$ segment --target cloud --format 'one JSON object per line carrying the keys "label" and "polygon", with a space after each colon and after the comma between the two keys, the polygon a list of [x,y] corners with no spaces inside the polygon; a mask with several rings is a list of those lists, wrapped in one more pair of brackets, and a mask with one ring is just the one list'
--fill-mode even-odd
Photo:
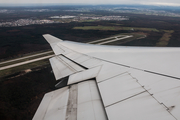
{"label": "cloud", "polygon": [[170,0],[172,1],[166,0],[145,0],[147,1],[143,0],[84,0],[86,1],[82,0],[0,0],[0,5],[1,3],[8,4],[26,4],[30,3],[35,4],[37,3],[42,4],[53,3],[51,4],[56,3],[62,4],[60,3],[67,4],[135,4],[152,5],[157,5],[174,6],[180,6],[180,0]]}
{"label": "cloud", "polygon": [[169,6],[180,6],[180,3],[175,3],[161,2],[145,2],[140,4],[147,5],[155,5],[160,6],[158,5]]}

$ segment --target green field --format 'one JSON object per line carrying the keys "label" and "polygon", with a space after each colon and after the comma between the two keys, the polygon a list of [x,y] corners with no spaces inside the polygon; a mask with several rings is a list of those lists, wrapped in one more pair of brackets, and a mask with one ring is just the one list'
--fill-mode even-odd
{"label": "green field", "polygon": [[99,20],[95,20],[91,19],[93,20],[81,20],[77,22],[90,22],[101,21]]}
{"label": "green field", "polygon": [[175,31],[173,30],[162,30],[165,32],[161,38],[160,38],[159,42],[157,42],[156,46],[160,47],[164,47],[167,46],[171,37],[173,32]]}
{"label": "green field", "polygon": [[72,28],[74,29],[89,30],[115,30],[113,31],[122,30],[130,30],[135,31],[133,30],[144,31],[149,31],[158,32],[160,31],[154,28],[146,28],[132,27],[126,27],[112,26],[102,26],[98,25],[100,26],[90,26],[76,27]]}

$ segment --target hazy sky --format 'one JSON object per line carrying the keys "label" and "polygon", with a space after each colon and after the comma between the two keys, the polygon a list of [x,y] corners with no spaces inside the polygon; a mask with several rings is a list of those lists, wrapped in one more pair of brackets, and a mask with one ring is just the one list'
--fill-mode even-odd
{"label": "hazy sky", "polygon": [[0,0],[0,4],[25,4],[30,3],[34,4],[38,3],[43,4],[51,3],[54,4],[52,3],[67,4],[135,4],[152,5],[159,5],[176,6],[180,6],[180,0]]}

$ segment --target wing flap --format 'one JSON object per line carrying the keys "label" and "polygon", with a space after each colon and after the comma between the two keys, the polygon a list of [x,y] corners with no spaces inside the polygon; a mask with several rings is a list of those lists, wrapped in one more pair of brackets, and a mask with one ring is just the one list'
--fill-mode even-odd
{"label": "wing flap", "polygon": [[90,80],[92,81],[88,81],[84,82],[78,84],[78,107],[77,112],[78,110],[77,116],[77,120],[107,120],[106,114],[105,113],[104,108],[102,104],[101,100],[96,83],[97,82]]}
{"label": "wing flap", "polygon": [[34,120],[107,120],[106,114],[101,100],[95,80],[90,80],[92,81],[87,81],[72,85],[69,87],[65,87],[55,91],[46,94],[43,99],[33,119]]}
{"label": "wing flap", "polygon": [[55,57],[54,57],[50,59],[50,62],[55,76],[56,80],[58,80],[62,78],[70,75],[79,71],[83,71],[84,69],[71,61],[60,55]]}
{"label": "wing flap", "polygon": [[67,105],[68,101],[69,91],[68,87],[64,87],[66,88],[63,88],[59,90],[54,91],[46,94],[45,95],[40,105],[37,110],[35,116],[34,114],[33,120],[59,120],[57,119],[61,118],[61,120],[66,120],[66,113]]}
{"label": "wing flap", "polygon": [[94,78],[97,76],[101,68],[101,66],[97,66],[99,67],[95,67],[81,72],[76,73],[70,76],[68,80],[68,85],[75,83],[81,82],[82,81]]}

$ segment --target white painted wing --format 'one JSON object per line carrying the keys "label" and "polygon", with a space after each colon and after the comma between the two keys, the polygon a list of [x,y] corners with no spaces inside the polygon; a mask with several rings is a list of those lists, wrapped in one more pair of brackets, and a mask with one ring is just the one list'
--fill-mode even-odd
{"label": "white painted wing", "polygon": [[[60,52],[56,51],[55,52],[57,56],[62,56],[67,59],[63,59],[64,62],[68,63],[69,59],[72,63],[69,65],[74,68],[74,66],[79,66],[75,72],[66,72],[54,64],[60,65],[62,61],[55,62],[52,66],[54,71],[55,76],[60,76],[60,74],[64,72],[69,74],[64,74],[63,78],[64,76],[70,76],[68,82],[68,86],[72,86],[86,82],[93,78],[97,86],[96,92],[95,92],[98,97],[99,102],[92,104],[99,107],[94,108],[87,105],[77,106],[77,112],[79,108],[86,112],[74,113],[78,116],[89,113],[95,113],[95,110],[101,110],[100,114],[96,114],[97,117],[105,118],[111,120],[180,120],[180,63],[179,65],[180,57],[180,48],[168,48],[146,47],[135,47],[105,46],[85,44],[66,41],[56,41],[56,44],[60,50]],[[85,95],[82,99],[88,99],[89,95],[86,95],[86,91],[82,90],[77,92]],[[86,85],[83,85],[78,87],[83,89],[85,89]],[[60,71],[58,73],[53,67],[57,67]],[[41,104],[40,107],[35,114],[38,114],[38,111],[42,109]],[[77,119],[82,119],[82,117],[71,117]],[[52,44],[54,44],[54,40],[47,40],[49,41],[53,41]],[[43,35],[47,38],[46,36],[51,36],[49,35]],[[75,93],[74,97],[78,95]],[[63,114],[67,115],[67,112]],[[94,119],[93,115],[91,119]],[[57,119],[63,119],[63,117]],[[89,119],[89,117],[84,119]],[[92,88],[90,91],[94,89]],[[48,107],[44,107],[45,109]],[[102,112],[104,109],[104,113]]]}

